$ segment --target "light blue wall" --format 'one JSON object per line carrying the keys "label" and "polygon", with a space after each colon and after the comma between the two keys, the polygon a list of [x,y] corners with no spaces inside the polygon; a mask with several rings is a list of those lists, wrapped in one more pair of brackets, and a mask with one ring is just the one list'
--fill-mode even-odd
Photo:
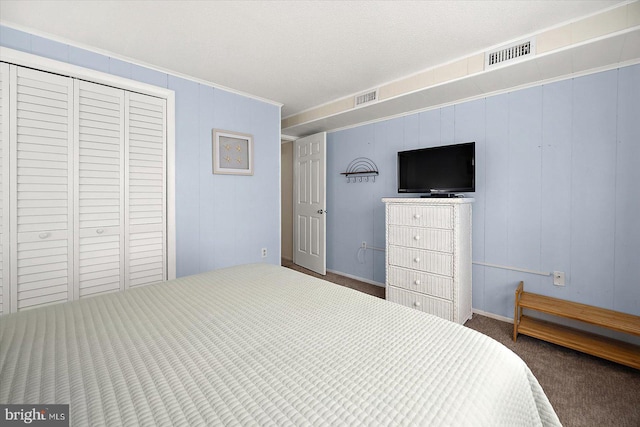
{"label": "light blue wall", "polygon": [[[6,27],[0,25],[0,45],[11,48],[173,90],[175,94],[176,136],[176,238],[177,276],[183,276],[241,263],[256,262],[280,263],[280,107],[192,81]],[[212,175],[211,147],[212,127],[252,134],[254,138],[254,176]],[[268,248],[268,258],[261,259],[262,247]]]}
{"label": "light blue wall", "polygon": [[[381,283],[385,281],[384,251],[367,250],[364,254],[357,252],[363,240],[384,249],[384,208],[381,197],[396,197],[396,154],[399,150],[476,140],[477,178],[473,219],[473,261],[547,272],[565,271],[567,287],[554,287],[550,277],[473,265],[473,305],[475,309],[507,317],[512,317],[515,286],[521,280],[525,280],[525,290],[640,315],[640,70],[640,64],[619,69],[521,90],[336,132],[328,134],[327,159],[327,265],[329,269]],[[369,157],[379,166],[380,175],[375,182],[348,183],[342,175],[351,160],[362,156]]]}

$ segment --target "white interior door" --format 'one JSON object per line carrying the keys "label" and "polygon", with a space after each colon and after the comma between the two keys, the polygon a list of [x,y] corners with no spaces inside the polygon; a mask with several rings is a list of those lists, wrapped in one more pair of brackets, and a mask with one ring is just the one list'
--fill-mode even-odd
{"label": "white interior door", "polygon": [[325,193],[326,181],[326,134],[324,132],[296,140],[294,144],[294,244],[293,253],[294,263],[323,275],[326,274],[326,197]]}

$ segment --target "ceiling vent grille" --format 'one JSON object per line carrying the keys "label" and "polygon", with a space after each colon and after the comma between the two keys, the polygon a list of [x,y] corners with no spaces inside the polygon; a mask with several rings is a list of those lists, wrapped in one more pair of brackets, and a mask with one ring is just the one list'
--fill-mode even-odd
{"label": "ceiling vent grille", "polygon": [[376,89],[374,90],[359,94],[355,96],[355,107],[358,107],[363,106],[367,104],[373,103],[378,101],[378,90]]}
{"label": "ceiling vent grille", "polygon": [[496,66],[528,58],[534,55],[535,49],[535,40],[534,38],[518,42],[512,45],[500,47],[500,48],[485,53],[485,69]]}

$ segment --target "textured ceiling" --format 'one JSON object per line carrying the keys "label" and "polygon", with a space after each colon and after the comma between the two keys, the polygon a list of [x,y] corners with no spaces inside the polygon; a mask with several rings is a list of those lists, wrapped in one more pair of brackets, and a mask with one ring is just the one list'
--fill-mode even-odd
{"label": "textured ceiling", "polygon": [[88,47],[93,47],[167,70],[184,74],[284,104],[282,115],[286,117],[304,110],[503,43],[530,33],[590,14],[621,2],[619,1],[249,1],[17,1],[1,0],[0,17],[3,23],[14,24]]}

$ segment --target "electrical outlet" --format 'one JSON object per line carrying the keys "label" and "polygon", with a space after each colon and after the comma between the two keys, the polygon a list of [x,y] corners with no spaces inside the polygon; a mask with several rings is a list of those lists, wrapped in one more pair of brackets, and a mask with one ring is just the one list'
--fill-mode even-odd
{"label": "electrical outlet", "polygon": [[565,286],[565,273],[563,272],[554,271],[553,274],[553,284],[556,286]]}
{"label": "electrical outlet", "polygon": [[261,254],[262,258],[268,257],[267,256],[267,248],[262,248],[261,250]]}

